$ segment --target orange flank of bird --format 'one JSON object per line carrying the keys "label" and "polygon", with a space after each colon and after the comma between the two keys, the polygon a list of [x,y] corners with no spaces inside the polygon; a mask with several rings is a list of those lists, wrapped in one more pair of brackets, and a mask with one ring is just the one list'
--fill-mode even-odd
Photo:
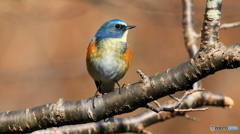
{"label": "orange flank of bird", "polygon": [[87,59],[95,58],[100,56],[100,54],[97,50],[96,44],[96,40],[94,39],[88,47],[87,54],[86,60]]}
{"label": "orange flank of bird", "polygon": [[125,70],[127,71],[129,67],[131,58],[131,52],[129,46],[127,46],[126,53],[125,51],[124,56],[125,60],[126,58],[127,66]]}

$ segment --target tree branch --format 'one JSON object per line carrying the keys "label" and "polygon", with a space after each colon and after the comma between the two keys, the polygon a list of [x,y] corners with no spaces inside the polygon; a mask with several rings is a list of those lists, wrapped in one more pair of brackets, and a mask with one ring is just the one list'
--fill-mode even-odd
{"label": "tree branch", "polygon": [[182,0],[182,7],[183,7],[182,11],[183,17],[182,15],[183,20],[182,18],[183,33],[185,46],[187,49],[190,57],[193,57],[197,52],[199,48],[198,49],[197,42],[196,33],[194,29],[194,25],[193,16],[194,13],[193,8],[193,0]]}
{"label": "tree branch", "polygon": [[[196,93],[194,92],[205,91],[202,89],[198,89],[193,90],[189,90],[186,92],[185,93],[181,98],[182,99],[179,99],[170,95],[169,95],[172,99],[176,101],[177,103],[171,107],[166,107],[162,106],[154,107],[153,105],[149,104],[147,104],[146,108],[147,108],[157,113],[161,111],[167,111],[172,112],[179,111],[178,107],[179,109],[179,107],[182,103],[185,98],[191,94]],[[207,109],[205,109],[181,109],[181,111],[203,111]]]}
{"label": "tree branch", "polygon": [[[202,91],[204,92],[196,92],[186,97],[183,102],[179,107],[179,111],[175,112],[166,112],[162,111],[158,113],[156,113],[150,110],[147,110],[137,115],[125,118],[115,118],[116,122],[114,124],[108,123],[102,121],[95,123],[90,123],[78,125],[65,126],[57,128],[51,128],[44,130],[33,132],[33,134],[54,133],[58,132],[63,133],[61,132],[68,133],[91,134],[107,133],[124,133],[128,132],[137,133],[142,133],[146,132],[144,129],[149,126],[158,122],[162,122],[173,118],[177,116],[182,116],[190,118],[186,113],[188,113],[186,111],[182,112],[181,109],[198,108],[204,106],[230,107],[233,105],[233,100],[230,98],[226,96],[220,94],[216,94],[206,91]],[[162,104],[162,106],[166,107],[170,107],[175,106],[177,102],[173,100],[169,100]]]}
{"label": "tree branch", "polygon": [[222,0],[207,0],[204,17],[204,20],[201,33],[201,48],[203,49],[209,45],[220,42],[219,41],[219,35],[218,31],[220,26],[221,12]]}
{"label": "tree branch", "polygon": [[220,29],[224,29],[237,27],[240,26],[240,22],[235,22],[231,23],[225,23],[220,26]]}
{"label": "tree branch", "polygon": [[180,91],[190,89],[193,83],[203,78],[220,70],[230,68],[235,68],[240,66],[240,44],[233,45],[227,47],[220,43],[213,44],[213,48],[209,50],[199,51],[194,57],[178,66],[156,75],[148,77],[149,80],[135,83],[127,87],[121,88],[121,95],[119,95],[118,89],[113,92],[95,98],[96,108],[92,108],[92,99],[88,100],[72,101],[64,101],[61,99],[57,102],[31,108],[30,109],[0,113],[0,133],[26,132],[31,132],[35,130],[43,129],[48,127],[52,127],[65,125],[86,123],[94,121],[98,121],[114,115],[130,112],[140,107],[144,107],[147,103],[170,94]]}
{"label": "tree branch", "polygon": [[[234,22],[230,23],[227,23],[221,24],[220,29],[225,29],[239,27],[240,26],[240,22]],[[197,38],[201,37],[201,33],[198,34],[194,36],[196,36],[196,38]]]}
{"label": "tree branch", "polygon": [[[193,18],[194,14],[193,7],[193,0],[182,0],[182,22],[183,30],[184,42],[186,49],[187,47],[188,53],[190,58],[194,56],[197,52],[199,49],[197,44],[197,40],[196,33],[194,29],[194,23]],[[201,89],[202,87],[201,81],[199,81],[193,84],[193,89]]]}

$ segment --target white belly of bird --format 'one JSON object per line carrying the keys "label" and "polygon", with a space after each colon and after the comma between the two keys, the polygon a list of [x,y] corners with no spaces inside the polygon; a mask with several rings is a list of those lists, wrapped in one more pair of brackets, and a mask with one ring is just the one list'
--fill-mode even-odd
{"label": "white belly of bird", "polygon": [[106,55],[100,58],[99,58],[98,62],[101,62],[101,64],[98,64],[95,66],[97,71],[96,70],[97,75],[96,75],[100,81],[104,82],[108,82],[117,81],[121,79],[124,76],[125,72],[124,72],[127,66],[125,61],[112,55]]}

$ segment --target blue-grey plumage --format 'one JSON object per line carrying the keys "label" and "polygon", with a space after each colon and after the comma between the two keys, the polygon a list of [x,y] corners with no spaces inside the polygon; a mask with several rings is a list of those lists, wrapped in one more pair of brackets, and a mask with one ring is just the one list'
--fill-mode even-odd
{"label": "blue-grey plumage", "polygon": [[[95,37],[103,39],[101,38],[118,38],[125,39],[126,42],[126,38],[127,34],[128,30],[133,28],[137,26],[133,26],[129,25],[125,22],[121,20],[115,19],[104,23],[101,27],[97,32],[95,36]],[[126,35],[124,35],[125,33]]]}
{"label": "blue-grey plumage", "polygon": [[[112,20],[103,24],[91,41],[89,44],[88,48],[87,57],[86,59],[88,72],[95,81],[97,87],[100,93],[104,94],[105,93],[113,92],[115,83],[119,81],[125,74],[128,69],[130,62],[130,58],[131,56],[129,47],[127,42],[127,38],[128,30],[135,27],[136,26],[131,26],[126,23],[126,22],[119,20]],[[111,118],[108,120],[113,121],[114,118]]]}

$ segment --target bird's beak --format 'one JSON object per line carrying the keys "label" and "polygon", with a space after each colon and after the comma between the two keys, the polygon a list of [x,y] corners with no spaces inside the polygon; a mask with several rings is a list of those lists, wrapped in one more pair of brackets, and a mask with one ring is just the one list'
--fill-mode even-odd
{"label": "bird's beak", "polygon": [[131,25],[127,25],[126,29],[128,30],[129,29],[135,28],[136,26]]}

